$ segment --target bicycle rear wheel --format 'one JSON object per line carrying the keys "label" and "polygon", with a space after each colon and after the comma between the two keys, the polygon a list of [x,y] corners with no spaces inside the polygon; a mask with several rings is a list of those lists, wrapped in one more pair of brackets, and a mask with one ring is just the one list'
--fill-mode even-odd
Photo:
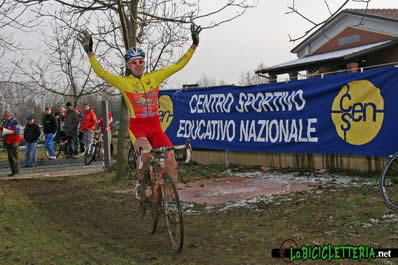
{"label": "bicycle rear wheel", "polygon": [[183,216],[182,209],[177,190],[173,180],[167,173],[164,173],[163,180],[164,178],[163,197],[163,205],[165,217],[165,220],[169,235],[172,245],[173,250],[177,253],[181,251],[183,247],[184,239],[184,233]]}
{"label": "bicycle rear wheel", "polygon": [[97,145],[95,144],[91,144],[93,145],[90,145],[86,153],[85,152],[84,161],[85,165],[90,165],[90,164],[94,159],[97,153]]}
{"label": "bicycle rear wheel", "polygon": [[127,163],[128,167],[128,172],[130,176],[135,177],[136,175],[136,160],[137,162],[136,154],[134,148],[134,146],[131,146],[128,153],[128,159]]}
{"label": "bicycle rear wheel", "polygon": [[390,207],[395,208],[393,209],[398,209],[398,153],[395,153],[390,159],[385,166],[382,172],[381,178],[380,181],[380,187],[382,195],[384,199]]}

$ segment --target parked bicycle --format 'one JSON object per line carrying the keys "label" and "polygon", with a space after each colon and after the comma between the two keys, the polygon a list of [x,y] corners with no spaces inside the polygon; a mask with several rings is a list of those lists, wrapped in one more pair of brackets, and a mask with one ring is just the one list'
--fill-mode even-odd
{"label": "parked bicycle", "polygon": [[[68,140],[66,139],[59,139],[57,142],[55,139],[53,143],[54,153],[57,159],[58,158],[68,155],[67,154],[67,146]],[[79,140],[80,154],[84,154],[85,150],[85,147],[83,142]],[[50,155],[47,148],[45,148],[45,153],[47,158],[49,159]]]}
{"label": "parked bicycle", "polygon": [[100,130],[96,130],[95,132],[94,130],[94,136],[92,141],[86,153],[85,152],[84,161],[85,165],[88,165],[93,161],[100,157],[102,159],[103,159],[104,153],[103,140],[103,136]]}
{"label": "parked bicycle", "polygon": [[393,154],[395,155],[391,155],[382,172],[380,180],[380,189],[383,197],[389,206],[395,209],[398,209],[398,153]]}
{"label": "parked bicycle", "polygon": [[[56,141],[54,140],[53,144],[54,152],[55,155],[58,159],[61,155],[62,156],[66,155],[67,151],[66,147],[67,145],[67,140],[65,139],[66,140],[62,140]],[[47,148],[45,148],[45,153],[47,158],[50,158],[50,156],[49,152]]]}
{"label": "parked bicycle", "polygon": [[142,158],[144,154],[151,154],[151,158],[149,162],[149,172],[145,177],[144,181],[151,187],[151,194],[147,194],[148,198],[146,202],[141,202],[140,205],[142,212],[143,223],[146,227],[146,230],[151,234],[155,234],[160,214],[161,215],[163,212],[172,247],[175,252],[179,252],[183,249],[184,237],[183,212],[177,189],[172,178],[167,174],[165,162],[166,152],[170,150],[186,150],[186,156],[185,163],[189,163],[191,156],[191,146],[189,141],[184,145],[169,147],[163,147],[155,149],[142,151],[142,147],[138,152],[137,156],[138,162],[138,168],[142,170],[143,164],[143,160]]}

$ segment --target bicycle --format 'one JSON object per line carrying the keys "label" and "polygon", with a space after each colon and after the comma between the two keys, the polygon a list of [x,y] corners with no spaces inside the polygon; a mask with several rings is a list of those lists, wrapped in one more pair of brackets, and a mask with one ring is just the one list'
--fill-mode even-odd
{"label": "bicycle", "polygon": [[[61,156],[62,156],[66,155],[67,151],[66,149],[67,141],[68,140],[60,140],[59,142],[54,140],[53,145],[54,153],[56,157],[57,158]],[[45,148],[45,153],[47,158],[48,158],[49,160],[50,156],[49,152],[47,148]]]}
{"label": "bicycle", "polygon": [[135,177],[136,175],[136,169],[137,157],[136,153],[134,149],[134,145],[129,141],[130,145],[129,143],[128,159],[127,161],[128,173],[131,177]]}
{"label": "bicycle", "polygon": [[155,149],[147,150],[143,151],[141,147],[137,154],[138,162],[138,168],[142,170],[143,164],[142,158],[144,154],[151,154],[151,158],[149,162],[149,174],[145,175],[144,182],[150,186],[150,193],[146,201],[140,203],[142,214],[143,224],[147,226],[146,229],[150,234],[154,234],[156,231],[159,215],[163,213],[165,218],[165,221],[173,250],[177,253],[183,249],[184,237],[183,212],[177,189],[172,178],[167,174],[165,162],[166,152],[170,150],[186,150],[186,156],[185,163],[189,163],[191,156],[191,151],[192,149],[188,139],[185,145],[166,147],[162,147]]}
{"label": "bicycle", "polygon": [[[68,141],[65,137],[64,139],[54,140],[53,144],[54,152],[56,158],[62,157],[66,155],[67,155],[67,145]],[[84,154],[85,150],[85,146],[84,145],[82,141],[79,141],[80,153],[83,154]],[[45,153],[47,158],[49,159],[50,157],[50,155],[47,148],[45,148]],[[83,146],[81,145],[83,144]]]}
{"label": "bicycle", "polygon": [[394,209],[398,209],[398,153],[394,153],[396,154],[390,156],[390,158],[383,169],[380,179],[380,189],[382,196],[388,205]]}
{"label": "bicycle", "polygon": [[103,140],[103,136],[101,132],[102,131],[97,130],[95,131],[94,132],[94,136],[92,141],[88,148],[88,149],[84,156],[84,161],[85,165],[90,165],[91,162],[97,159],[95,158],[98,157],[102,157],[103,159],[104,153]]}

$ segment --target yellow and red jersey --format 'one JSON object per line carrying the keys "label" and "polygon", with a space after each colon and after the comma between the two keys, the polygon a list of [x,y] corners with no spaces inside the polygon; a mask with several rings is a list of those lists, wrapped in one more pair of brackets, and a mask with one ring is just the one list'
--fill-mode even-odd
{"label": "yellow and red jersey", "polygon": [[101,78],[118,89],[123,96],[129,107],[131,118],[149,118],[157,116],[158,110],[158,92],[160,84],[171,75],[180,70],[188,63],[194,53],[194,49],[190,48],[176,63],[162,69],[145,74],[138,78],[133,75],[123,76],[115,75],[104,70],[97,60],[95,56],[91,56],[89,59],[94,72]]}

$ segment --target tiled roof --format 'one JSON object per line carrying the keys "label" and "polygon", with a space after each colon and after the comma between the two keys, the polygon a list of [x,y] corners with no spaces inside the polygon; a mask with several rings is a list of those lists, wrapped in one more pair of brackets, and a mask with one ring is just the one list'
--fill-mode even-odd
{"label": "tiled roof", "polygon": [[345,11],[349,11],[354,12],[371,15],[389,18],[396,19],[398,19],[398,9],[345,9]]}

